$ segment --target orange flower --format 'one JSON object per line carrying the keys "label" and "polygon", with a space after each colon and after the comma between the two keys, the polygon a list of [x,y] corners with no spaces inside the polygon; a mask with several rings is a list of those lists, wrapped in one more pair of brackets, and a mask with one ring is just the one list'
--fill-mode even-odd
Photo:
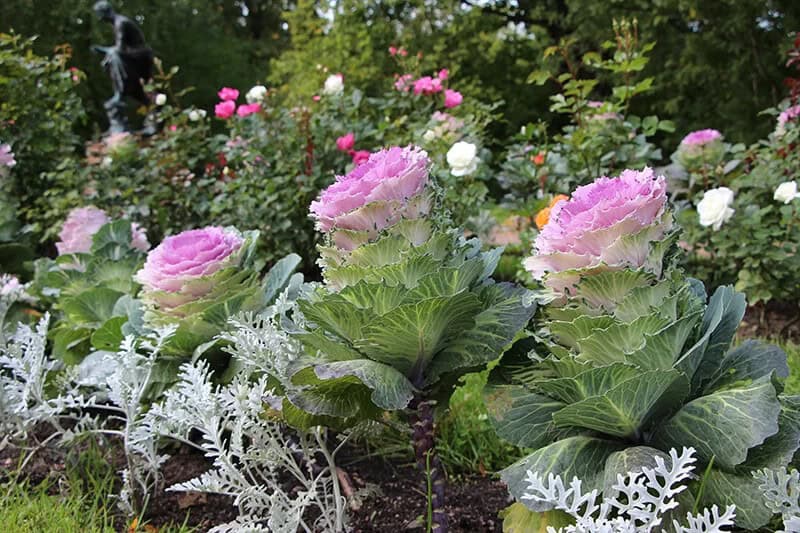
{"label": "orange flower", "polygon": [[545,152],[542,151],[535,155],[535,156],[531,157],[531,161],[538,166],[540,166],[544,164],[545,160]]}
{"label": "orange flower", "polygon": [[563,200],[569,200],[568,196],[561,194],[555,196],[547,207],[539,211],[536,215],[534,221],[538,229],[541,230],[549,221],[550,213],[555,204]]}
{"label": "orange flower", "polygon": [[551,209],[550,207],[546,207],[539,211],[536,215],[534,221],[538,229],[541,230],[548,222]]}

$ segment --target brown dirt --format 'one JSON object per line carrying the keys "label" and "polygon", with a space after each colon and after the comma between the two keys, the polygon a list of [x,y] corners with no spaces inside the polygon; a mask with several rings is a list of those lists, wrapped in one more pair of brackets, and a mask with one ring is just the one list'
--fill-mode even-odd
{"label": "brown dirt", "polygon": [[[421,522],[414,519],[423,516],[426,499],[422,492],[420,475],[417,470],[409,466],[400,466],[377,460],[345,467],[350,474],[357,489],[377,485],[379,493],[366,498],[362,507],[350,513],[350,524],[354,533],[375,533],[413,531],[422,531]],[[449,479],[446,505],[451,533],[499,532],[503,522],[497,516],[499,511],[510,504],[507,490],[502,482],[487,476],[472,475]]]}
{"label": "brown dirt", "polygon": [[771,302],[767,304],[757,304],[748,308],[738,332],[739,336],[744,338],[757,337],[786,340],[796,343],[800,343],[800,307],[795,303]]}

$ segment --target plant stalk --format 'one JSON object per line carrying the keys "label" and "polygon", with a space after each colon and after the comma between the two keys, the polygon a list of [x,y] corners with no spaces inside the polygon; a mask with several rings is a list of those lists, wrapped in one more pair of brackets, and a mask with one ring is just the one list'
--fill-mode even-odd
{"label": "plant stalk", "polygon": [[413,445],[417,467],[423,477],[423,492],[428,495],[429,502],[425,509],[430,509],[430,513],[426,513],[426,531],[433,533],[447,533],[448,529],[447,516],[444,507],[445,503],[446,481],[444,470],[435,448],[433,412],[433,402],[427,401],[415,396],[410,405],[411,413],[409,421],[413,432]]}

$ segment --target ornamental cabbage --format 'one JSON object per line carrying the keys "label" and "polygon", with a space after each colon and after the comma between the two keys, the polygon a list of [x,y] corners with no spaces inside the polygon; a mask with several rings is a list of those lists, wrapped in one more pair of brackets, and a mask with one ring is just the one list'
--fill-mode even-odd
{"label": "ornamental cabbage", "polygon": [[[492,372],[485,393],[491,417],[500,436],[534,452],[500,473],[517,499],[524,497],[528,471],[546,479],[549,475],[583,479],[585,490],[610,491],[619,476],[651,466],[653,456],[665,458],[670,448],[695,447],[700,471],[706,472],[702,491],[692,485],[685,500],[703,507],[735,505],[740,526],[757,529],[769,520],[771,513],[764,505],[752,471],[783,466],[791,460],[800,442],[800,397],[784,397],[777,378],[788,376],[786,356],[780,349],[754,340],[730,347],[745,310],[745,296],[722,286],[707,300],[703,286],[672,266],[678,249],[665,194],[665,179],[647,170],[641,172],[627,171],[617,178],[602,178],[575,191],[571,200],[559,203],[535,244],[534,256],[525,263],[544,287],[536,333],[516,343]],[[537,513],[552,508],[539,501],[521,500]]]}
{"label": "ornamental cabbage", "polygon": [[461,375],[484,367],[504,350],[533,315],[533,304],[526,305],[526,289],[494,282],[490,277],[499,261],[501,250],[482,252],[479,240],[465,240],[461,231],[437,229],[428,217],[432,204],[427,153],[417,147],[392,148],[371,154],[369,160],[332,184],[310,208],[319,229],[326,234],[329,246],[321,247],[324,284],[310,289],[299,301],[292,335],[302,344],[304,353],[289,366],[290,382],[283,405],[284,416],[292,425],[307,426],[318,424],[345,426],[364,419],[381,417],[384,410],[408,410],[418,467],[430,474],[432,495],[432,530],[438,532],[447,529],[443,505],[445,479],[440,461],[435,453],[433,427],[433,398],[446,398]]}

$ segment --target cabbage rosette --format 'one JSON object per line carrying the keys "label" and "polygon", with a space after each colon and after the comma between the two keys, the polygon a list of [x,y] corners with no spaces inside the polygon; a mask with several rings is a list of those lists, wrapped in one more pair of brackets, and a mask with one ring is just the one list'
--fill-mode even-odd
{"label": "cabbage rosette", "polygon": [[[527,472],[583,479],[586,491],[609,489],[621,474],[652,466],[654,455],[667,459],[670,448],[695,447],[701,471],[708,470],[702,491],[695,484],[681,499],[691,506],[697,496],[701,506],[736,504],[737,523],[749,529],[763,526],[772,515],[764,505],[752,471],[787,465],[800,444],[800,400],[782,395],[779,379],[788,375],[786,356],[779,348],[750,340],[732,348],[732,341],[745,310],[745,297],[728,287],[718,288],[708,300],[701,284],[674,267],[676,233],[667,204],[665,179],[647,170],[623,172],[618,178],[602,178],[575,191],[571,199],[555,205],[550,220],[535,241],[534,254],[524,265],[545,288],[537,330],[508,351],[492,373],[485,394],[491,416],[499,435],[512,443],[535,451],[500,474],[518,500],[525,494]],[[522,499],[532,512],[548,511],[547,507]]]}
{"label": "cabbage rosette", "polygon": [[164,353],[181,356],[199,355],[213,338],[228,327],[228,318],[239,312],[259,310],[265,304],[257,271],[252,266],[258,232],[252,231],[243,233],[231,227],[225,228],[212,226],[188,231],[168,237],[149,253],[143,267],[135,274],[135,280],[142,285],[140,298],[144,306],[144,325],[150,328],[176,324],[178,328]]}

